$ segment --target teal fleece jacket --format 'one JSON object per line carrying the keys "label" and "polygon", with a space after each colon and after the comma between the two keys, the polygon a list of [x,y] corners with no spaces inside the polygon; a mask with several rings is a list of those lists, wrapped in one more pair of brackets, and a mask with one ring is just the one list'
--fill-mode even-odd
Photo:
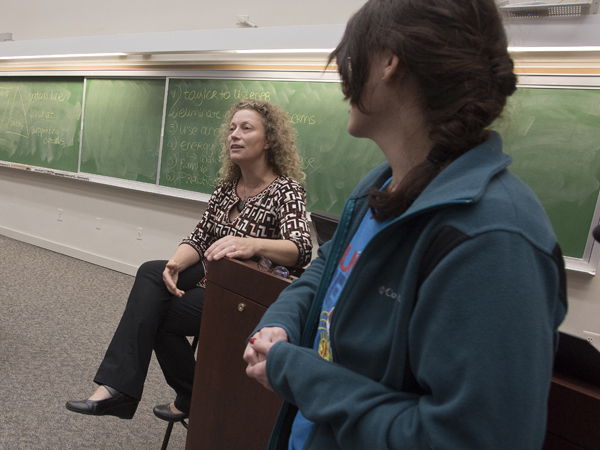
{"label": "teal fleece jacket", "polygon": [[[532,191],[506,169],[512,158],[502,152],[501,137],[493,132],[487,141],[458,158],[437,176],[408,210],[373,237],[360,256],[342,292],[333,315],[330,332],[334,362],[324,360],[311,349],[324,296],[335,269],[368,208],[368,192],[372,186],[380,187],[391,174],[390,166],[384,163],[363,179],[346,202],[335,237],[319,249],[318,256],[299,279],[293,282],[267,311],[255,331],[268,326],[280,326],[288,332],[289,342],[279,342],[272,346],[267,359],[267,376],[272,387],[285,401],[271,438],[269,449],[286,449],[290,423],[298,407],[315,426],[304,448],[312,450],[354,449],[539,450],[545,438],[547,404],[558,327],[567,312],[564,264],[550,222]],[[436,238],[446,240],[427,270],[423,270],[424,256]]]}

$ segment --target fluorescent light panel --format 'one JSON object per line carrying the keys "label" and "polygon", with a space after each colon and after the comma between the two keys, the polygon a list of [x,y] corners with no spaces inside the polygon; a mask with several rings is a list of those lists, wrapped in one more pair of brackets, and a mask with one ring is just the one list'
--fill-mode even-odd
{"label": "fluorescent light panel", "polygon": [[[279,54],[302,53],[319,53],[328,54],[332,52],[333,48],[331,49],[262,49],[240,50],[226,50],[222,51],[214,50],[209,53],[218,53],[260,54]],[[92,57],[122,56],[126,56],[127,53],[91,53],[87,54],[61,54],[39,55],[17,56],[0,56],[0,60],[19,59],[32,59],[55,58],[69,58]],[[203,54],[205,52],[199,52],[199,54]],[[173,54],[177,54],[177,52],[173,52]]]}
{"label": "fluorescent light panel", "polygon": [[32,59],[55,58],[60,58],[83,57],[95,57],[118,56],[125,56],[125,53],[93,53],[89,54],[64,54],[42,55],[16,56],[0,56],[0,59],[6,60],[9,59]]}
{"label": "fluorescent light panel", "polygon": [[255,49],[249,50],[235,50],[234,53],[330,53],[335,49],[331,48],[332,49],[261,49],[253,50]]}

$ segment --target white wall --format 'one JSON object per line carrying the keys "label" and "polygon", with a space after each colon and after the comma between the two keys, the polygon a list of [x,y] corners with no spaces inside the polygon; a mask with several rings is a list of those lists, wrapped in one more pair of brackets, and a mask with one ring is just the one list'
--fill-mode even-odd
{"label": "white wall", "polygon": [[[600,273],[594,276],[567,271],[567,288],[569,304],[569,308],[567,316],[561,327],[561,330],[587,339],[589,337],[583,330],[600,334]],[[596,336],[593,343],[600,351],[600,341]]]}
{"label": "white wall", "polygon": [[[220,1],[198,0],[144,0],[99,0],[19,0],[3,2],[0,18],[0,33],[11,32],[15,41],[70,37],[174,31],[234,28],[240,26],[237,22],[237,15],[248,15],[250,21],[260,27],[331,24],[343,23],[367,0],[306,0],[300,1],[278,0],[234,0]],[[522,2],[522,0],[496,0],[497,4]]]}
{"label": "white wall", "polygon": [[364,4],[366,0],[307,0],[299,1],[277,0],[231,0],[223,1],[201,0],[143,0],[46,0],[20,0],[3,2],[0,18],[0,33],[13,32],[13,40],[25,40],[70,37],[172,31],[236,28],[238,15],[249,15],[249,20],[260,27],[331,24],[345,23],[352,13]]}
{"label": "white wall", "polygon": [[[142,262],[153,259],[169,259],[182,238],[186,236],[193,230],[205,208],[205,203],[64,178],[0,167],[0,234],[27,242],[116,270],[133,275]],[[137,239],[137,228],[142,228],[142,240]],[[62,221],[58,220],[58,209],[62,209]]]}

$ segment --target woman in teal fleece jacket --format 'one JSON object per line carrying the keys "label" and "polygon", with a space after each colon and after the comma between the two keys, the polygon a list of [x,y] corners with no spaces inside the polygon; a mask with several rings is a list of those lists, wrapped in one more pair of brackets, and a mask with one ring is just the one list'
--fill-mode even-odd
{"label": "woman in teal fleece jacket", "polygon": [[345,94],[350,103],[348,131],[354,136],[375,140],[388,160],[363,179],[346,202],[334,239],[319,248],[318,257],[266,312],[244,352],[248,374],[285,399],[268,448],[272,449],[421,449],[472,450],[541,449],[545,437],[546,411],[558,327],[567,313],[565,275],[560,249],[544,210],[531,190],[507,170],[512,158],[502,152],[500,135],[487,130],[517,86],[504,31],[494,0],[369,0],[351,19],[342,40],[329,58],[336,60]]}

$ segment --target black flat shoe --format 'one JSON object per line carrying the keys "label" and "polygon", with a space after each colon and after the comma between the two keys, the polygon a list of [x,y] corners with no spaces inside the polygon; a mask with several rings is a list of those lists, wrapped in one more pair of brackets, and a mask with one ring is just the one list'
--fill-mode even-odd
{"label": "black flat shoe", "polygon": [[189,417],[189,413],[176,413],[172,412],[170,408],[170,403],[165,405],[159,405],[154,407],[153,411],[156,417],[157,417],[168,422],[178,422],[185,419]]}
{"label": "black flat shoe", "polygon": [[139,400],[122,393],[108,386],[104,386],[111,395],[111,397],[107,399],[96,401],[89,400],[79,401],[68,401],[65,406],[68,410],[82,414],[98,416],[110,415],[118,417],[122,419],[131,419],[134,415],[139,404]]}

